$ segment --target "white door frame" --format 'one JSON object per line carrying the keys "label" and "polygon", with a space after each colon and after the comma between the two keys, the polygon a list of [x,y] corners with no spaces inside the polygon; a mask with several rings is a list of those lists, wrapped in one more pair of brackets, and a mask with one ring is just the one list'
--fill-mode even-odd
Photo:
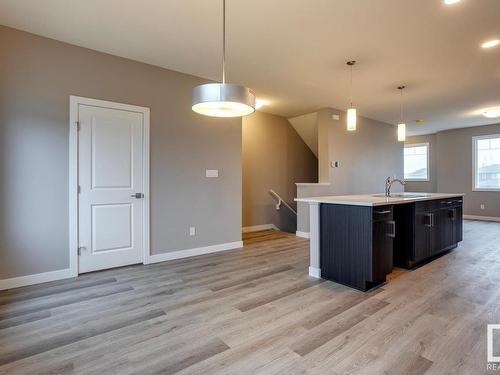
{"label": "white door frame", "polygon": [[78,264],[79,229],[78,216],[78,122],[78,107],[80,104],[135,112],[143,114],[144,123],[143,132],[143,190],[144,194],[143,205],[143,264],[150,264],[150,108],[144,107],[76,96],[70,95],[69,146],[69,261],[71,276],[75,277],[79,275]]}

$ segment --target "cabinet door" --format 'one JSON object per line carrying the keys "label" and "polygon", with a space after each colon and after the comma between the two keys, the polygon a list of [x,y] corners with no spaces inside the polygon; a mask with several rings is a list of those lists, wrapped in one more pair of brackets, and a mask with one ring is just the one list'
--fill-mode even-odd
{"label": "cabinet door", "polygon": [[373,282],[384,282],[386,278],[386,275],[392,272],[393,264],[393,239],[395,236],[395,222],[391,220],[386,220],[384,221],[375,221],[373,224],[373,268],[372,270]]}
{"label": "cabinet door", "polygon": [[417,212],[415,216],[415,250],[413,262],[417,262],[426,258],[430,256],[431,240],[432,229],[433,221],[433,214],[429,212]]}
{"label": "cabinet door", "polygon": [[393,254],[394,266],[406,268],[410,267],[414,259],[415,249],[415,204],[402,204],[394,206],[394,214],[393,219],[396,223],[396,235],[393,241]]}
{"label": "cabinet door", "polygon": [[452,225],[449,210],[448,208],[443,208],[433,212],[434,216],[434,224],[432,228],[433,232],[432,238],[434,240],[431,244],[431,256],[437,254],[442,250],[447,247],[449,242],[451,244],[452,238],[453,240]]}
{"label": "cabinet door", "polygon": [[448,248],[452,246],[456,245],[457,241],[457,224],[456,226],[458,216],[457,207],[452,207],[448,209],[448,220],[446,228],[446,240],[445,247]]}
{"label": "cabinet door", "polygon": [[435,242],[433,248],[433,254],[436,254],[455,245],[459,242],[459,231],[461,234],[460,221],[461,211],[456,207],[451,207],[438,210],[435,214],[436,216],[436,224],[434,228],[435,232]]}
{"label": "cabinet door", "polygon": [[454,221],[455,229],[455,243],[461,242],[463,239],[463,207],[464,206],[460,205],[455,208],[456,212],[455,223]]}

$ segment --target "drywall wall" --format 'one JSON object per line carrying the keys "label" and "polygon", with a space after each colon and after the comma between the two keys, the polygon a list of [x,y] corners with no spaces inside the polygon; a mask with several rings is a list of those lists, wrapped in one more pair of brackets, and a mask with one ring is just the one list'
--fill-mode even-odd
{"label": "drywall wall", "polygon": [[[473,164],[472,145],[472,137],[477,136],[493,134],[500,134],[500,124],[491,125],[466,128],[444,131],[436,134],[437,142],[436,148],[438,152],[436,161],[437,167],[437,192],[452,192],[465,193],[464,204],[464,215],[470,215],[492,217],[500,217],[500,192],[493,191],[472,191]],[[485,210],[480,209],[481,204],[485,204]]]}
{"label": "drywall wall", "polygon": [[326,110],[322,110],[317,112],[318,142],[318,183],[330,183],[330,171],[329,156],[330,128],[330,124],[328,120],[328,116],[330,115],[330,111]]}
{"label": "drywall wall", "polygon": [[405,144],[429,143],[429,181],[406,181],[405,191],[410,192],[437,192],[437,171],[436,158],[437,160],[436,134],[432,134],[428,135],[416,136],[411,137],[407,137]]}
{"label": "drywall wall", "polygon": [[283,205],[279,212],[275,208],[277,201],[270,194],[268,190],[272,189],[280,195],[286,202],[295,208],[296,187],[295,182],[317,182],[317,159],[289,122],[284,117],[258,112],[243,119],[242,169],[243,177],[243,227],[267,224],[275,224],[279,229],[295,232],[296,228],[296,217]]}
{"label": "drywall wall", "polygon": [[[8,278],[68,268],[68,167],[69,95],[75,95],[149,107],[151,111],[151,249],[154,254],[237,241],[241,239],[242,196],[241,179],[241,119],[223,119],[204,117],[191,111],[191,91],[193,86],[203,83],[201,79],[187,75],[78,47],[1,26],[0,33],[0,165],[0,279]],[[220,169],[219,179],[205,179],[205,169]],[[196,226],[196,237],[188,236],[188,226]]]}
{"label": "drywall wall", "polygon": [[289,122],[297,132],[302,139],[311,150],[317,159],[318,157],[318,130],[317,113],[313,112],[304,115],[288,118]]}
{"label": "drywall wall", "polygon": [[[408,182],[405,191],[411,191],[465,193],[464,204],[464,215],[495,217],[500,217],[500,192],[484,191],[473,191],[473,172],[472,137],[493,134],[500,134],[500,124],[489,125],[443,131],[435,134],[407,138],[407,143],[415,143],[430,142],[430,160],[431,178],[429,182]],[[479,208],[484,204],[484,209]]]}
{"label": "drywall wall", "polygon": [[[297,186],[298,197],[352,194],[379,193],[384,192],[385,180],[388,176],[403,176],[403,144],[397,141],[396,128],[392,125],[358,116],[357,131],[349,133],[346,129],[346,112],[328,108],[318,112],[318,134],[327,134],[327,152],[319,151],[319,164],[329,169],[329,185],[307,186]],[[298,230],[302,232],[309,232],[309,211],[308,204],[298,203]],[[336,168],[331,167],[331,161],[338,161],[340,166]],[[340,120],[332,120],[332,114],[340,114]],[[393,191],[402,191],[402,187],[394,184]]]}

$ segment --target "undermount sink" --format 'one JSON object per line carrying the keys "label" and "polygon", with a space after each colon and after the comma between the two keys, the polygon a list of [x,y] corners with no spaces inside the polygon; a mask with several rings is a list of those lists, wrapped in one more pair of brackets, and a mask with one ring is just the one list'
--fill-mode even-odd
{"label": "undermount sink", "polygon": [[[395,193],[393,194],[389,194],[391,195],[387,198],[424,198],[429,197],[432,195],[425,193]],[[374,197],[386,197],[385,194],[375,194]]]}

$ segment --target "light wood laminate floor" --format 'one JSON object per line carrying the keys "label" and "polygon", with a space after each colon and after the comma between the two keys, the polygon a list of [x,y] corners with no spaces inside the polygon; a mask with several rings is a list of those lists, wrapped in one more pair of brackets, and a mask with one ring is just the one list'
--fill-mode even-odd
{"label": "light wood laminate floor", "polygon": [[464,242],[455,250],[424,266],[409,272],[397,271],[389,283],[370,293],[364,293],[330,282],[308,278],[308,241],[285,233],[270,231],[246,234],[244,249],[145,266],[141,265],[93,273],[74,279],[0,292],[0,374],[13,374],[221,374],[486,374],[486,323],[500,323],[500,223],[467,221],[464,228]]}

